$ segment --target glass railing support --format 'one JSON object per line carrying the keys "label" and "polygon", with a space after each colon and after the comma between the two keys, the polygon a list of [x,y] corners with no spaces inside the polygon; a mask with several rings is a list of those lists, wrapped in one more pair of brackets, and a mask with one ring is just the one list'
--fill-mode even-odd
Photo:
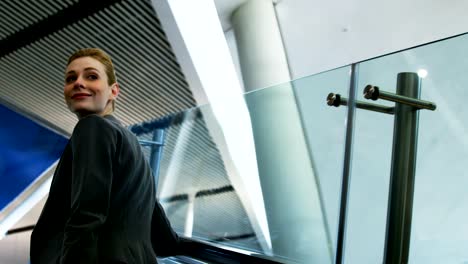
{"label": "glass railing support", "polygon": [[[394,121],[393,142],[392,158],[390,180],[388,209],[384,259],[386,264],[401,263],[408,263],[411,227],[413,203],[415,174],[416,168],[416,158],[418,135],[418,110],[425,109],[432,110],[436,110],[436,104],[431,102],[420,100],[420,79],[417,73],[405,72],[398,74],[397,81],[397,89],[396,94],[394,94],[380,90],[377,86],[367,85],[364,91],[364,98],[374,100],[381,99],[395,102],[395,107],[390,107],[355,101],[356,108],[395,115]],[[327,97],[327,104],[331,106],[350,105],[347,99],[338,94],[330,93]]]}
{"label": "glass railing support", "polygon": [[154,141],[146,140],[138,140],[138,141],[140,145],[140,146],[144,147],[151,146],[162,146],[163,144],[163,142]]}
{"label": "glass railing support", "polygon": [[[387,224],[384,259],[386,264],[401,263],[408,263],[413,201],[418,134],[418,111],[414,107],[402,102],[396,102],[395,111],[393,145],[388,211],[387,218]],[[399,73],[397,79],[397,95],[401,97],[410,98],[416,100],[420,97],[420,81],[419,76],[415,73]]]}
{"label": "glass railing support", "polygon": [[160,128],[153,130],[153,139],[152,137],[153,142],[157,142],[162,144],[155,144],[151,145],[151,150],[150,161],[151,167],[152,167],[155,180],[155,186],[157,191],[158,189],[159,176],[160,166],[160,162],[162,155],[164,138],[165,136],[165,130],[161,128]]}
{"label": "glass railing support", "polygon": [[426,109],[434,111],[436,108],[436,104],[432,102],[416,99],[405,96],[403,96],[380,90],[379,87],[371,85],[367,85],[363,92],[365,98],[374,100],[381,99],[390,101],[407,105],[415,107],[419,109]]}
{"label": "glass railing support", "polygon": [[[394,107],[381,106],[381,105],[363,102],[361,101],[356,101],[355,106],[356,104],[356,108],[377,112],[389,114],[394,114]],[[341,105],[346,106],[348,105],[348,99],[344,97],[343,98],[340,94],[330,93],[327,97],[327,103],[329,106],[333,106],[337,107]]]}
{"label": "glass railing support", "polygon": [[[345,144],[342,177],[341,193],[338,220],[337,245],[335,257],[335,264],[340,264],[344,263],[346,234],[346,225],[348,213],[348,207],[350,183],[353,142],[353,138],[355,113],[355,108],[351,107],[348,107],[347,115]],[[355,105],[355,99],[357,84],[357,75],[359,67],[357,64],[352,64],[351,67],[349,85],[349,105]]]}

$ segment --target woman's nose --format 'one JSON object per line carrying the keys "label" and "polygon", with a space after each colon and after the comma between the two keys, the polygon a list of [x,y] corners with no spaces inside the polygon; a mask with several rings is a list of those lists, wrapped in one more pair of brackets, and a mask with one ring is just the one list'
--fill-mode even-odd
{"label": "woman's nose", "polygon": [[73,87],[75,88],[73,89],[79,89],[84,87],[83,78],[80,76],[78,76],[74,83]]}

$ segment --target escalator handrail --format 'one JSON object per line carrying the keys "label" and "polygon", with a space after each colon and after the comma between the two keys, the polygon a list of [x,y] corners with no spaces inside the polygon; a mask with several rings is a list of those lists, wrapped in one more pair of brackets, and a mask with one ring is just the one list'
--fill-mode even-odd
{"label": "escalator handrail", "polygon": [[266,264],[281,263],[277,257],[272,257],[252,252],[245,253],[238,249],[226,246],[216,244],[205,241],[201,241],[191,238],[181,237],[181,252],[184,256],[188,256],[194,258],[215,263],[231,264],[238,263],[253,263]]}
{"label": "escalator handrail", "polygon": [[[232,264],[243,263],[251,263],[266,264],[281,263],[278,257],[272,257],[251,252],[247,253],[243,253],[238,249],[220,245],[204,241],[200,241],[192,238],[180,237],[181,245],[180,255],[211,262],[210,263]],[[7,236],[23,232],[32,231],[36,225],[27,226],[11,229],[6,234]]]}

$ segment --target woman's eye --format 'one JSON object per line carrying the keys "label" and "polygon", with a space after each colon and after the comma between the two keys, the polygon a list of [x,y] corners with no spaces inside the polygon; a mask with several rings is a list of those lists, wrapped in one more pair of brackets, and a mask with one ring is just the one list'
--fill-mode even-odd
{"label": "woman's eye", "polygon": [[76,81],[76,77],[74,76],[70,76],[66,77],[65,81],[66,83],[70,83],[74,81],[75,79]]}
{"label": "woman's eye", "polygon": [[86,77],[91,80],[97,80],[98,78],[98,76],[93,74],[89,75]]}

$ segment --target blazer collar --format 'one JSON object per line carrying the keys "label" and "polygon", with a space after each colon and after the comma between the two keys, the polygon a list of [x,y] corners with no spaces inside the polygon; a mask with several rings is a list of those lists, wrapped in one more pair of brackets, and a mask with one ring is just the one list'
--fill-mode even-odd
{"label": "blazer collar", "polygon": [[104,118],[113,122],[121,126],[121,122],[116,118],[112,115],[105,115]]}

